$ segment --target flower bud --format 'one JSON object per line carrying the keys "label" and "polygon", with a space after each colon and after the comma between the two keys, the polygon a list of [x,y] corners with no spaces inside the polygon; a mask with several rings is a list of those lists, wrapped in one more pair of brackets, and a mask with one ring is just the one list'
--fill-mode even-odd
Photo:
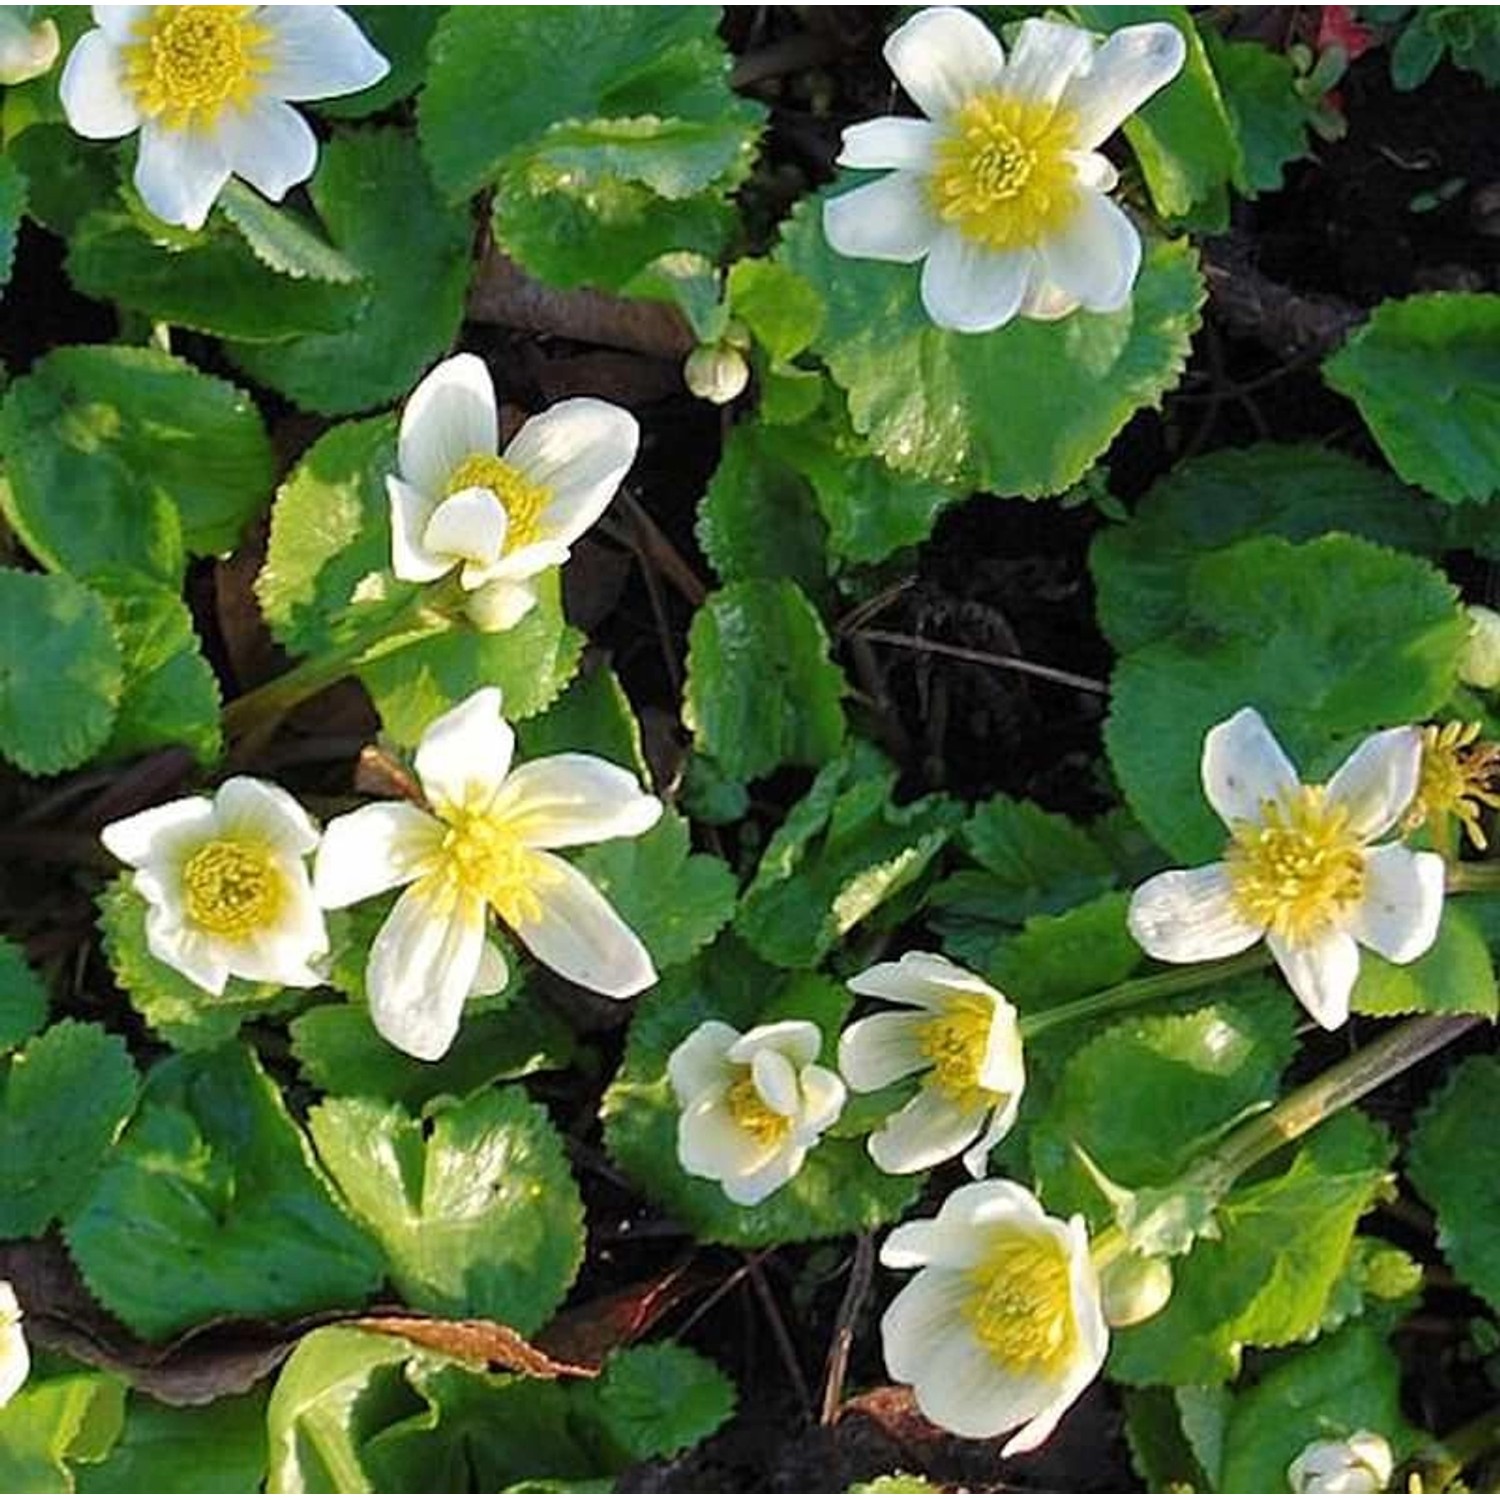
{"label": "flower bud", "polygon": [[1469,605],[1466,611],[1469,623],[1468,639],[1460,657],[1458,669],[1460,680],[1470,686],[1485,690],[1500,687],[1500,613],[1481,605]]}
{"label": "flower bud", "polygon": [[728,344],[700,345],[687,358],[684,368],[684,381],[695,396],[717,405],[726,405],[738,397],[745,389],[749,380],[749,368],[742,352]]}
{"label": "flower bud", "polygon": [[1327,1440],[1311,1442],[1294,1459],[1288,1469],[1288,1481],[1294,1493],[1381,1493],[1387,1489],[1395,1467],[1389,1443],[1380,1435],[1370,1431],[1360,1431],[1341,1441]]}
{"label": "flower bud", "polygon": [[0,6],[0,85],[8,86],[22,83],[46,73],[56,61],[59,50],[59,35],[53,20],[45,20],[33,27],[27,24],[23,7]]}
{"label": "flower bud", "polygon": [[1169,1260],[1144,1256],[1134,1251],[1126,1251],[1103,1267],[1100,1273],[1103,1310],[1107,1321],[1112,1328],[1124,1328],[1146,1321],[1160,1312],[1170,1298],[1173,1287],[1173,1275]]}

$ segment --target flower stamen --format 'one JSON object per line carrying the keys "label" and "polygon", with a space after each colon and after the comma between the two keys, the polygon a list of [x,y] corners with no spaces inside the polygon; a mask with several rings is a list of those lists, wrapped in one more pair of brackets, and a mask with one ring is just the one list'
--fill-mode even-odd
{"label": "flower stamen", "polygon": [[205,843],[192,854],[183,867],[182,881],[185,909],[190,920],[202,930],[222,937],[241,938],[274,924],[283,901],[283,884],[273,863],[262,848],[236,839],[218,839]]}
{"label": "flower stamen", "polygon": [[449,474],[445,488],[445,498],[466,489],[483,488],[491,491],[504,507],[507,521],[504,552],[509,553],[541,539],[541,516],[551,496],[549,487],[529,481],[518,468],[495,454],[473,453],[461,460]]}
{"label": "flower stamen", "polygon": [[536,923],[542,917],[543,903],[538,891],[547,884],[544,864],[518,838],[508,825],[488,815],[455,813],[442,842],[440,856],[446,873],[462,890],[479,891],[504,922],[513,929]]}
{"label": "flower stamen", "polygon": [[1487,839],[1480,820],[1483,808],[1500,809],[1500,744],[1480,740],[1482,724],[1453,721],[1441,726],[1430,725],[1423,728],[1423,748],[1418,790],[1401,826],[1407,832],[1455,816],[1477,851],[1487,850]]}
{"label": "flower stamen", "polygon": [[211,127],[228,106],[243,107],[256,95],[259,79],[271,66],[267,46],[273,32],[253,19],[254,6],[157,5],[131,29],[134,40],[122,47],[125,86],[146,118],[158,120],[169,130]]}
{"label": "flower stamen", "polygon": [[747,1066],[742,1077],[729,1087],[725,1096],[725,1103],[736,1124],[763,1146],[770,1147],[780,1144],[791,1130],[792,1120],[771,1108],[764,1100],[755,1084],[751,1070]]}
{"label": "flower stamen", "polygon": [[1004,1368],[1047,1376],[1066,1366],[1072,1357],[1077,1337],[1070,1292],[1070,1272],[1066,1252],[1049,1236],[1007,1233],[969,1274],[971,1289],[963,1310],[978,1343]]}
{"label": "flower stamen", "polygon": [[919,1024],[918,1045],[922,1055],[931,1061],[930,1079],[934,1086],[962,1110],[977,1108],[994,1101],[998,1096],[980,1085],[979,1079],[988,1048],[990,1031],[993,1023],[993,1006],[981,998],[957,995],[948,1001],[944,1011]]}

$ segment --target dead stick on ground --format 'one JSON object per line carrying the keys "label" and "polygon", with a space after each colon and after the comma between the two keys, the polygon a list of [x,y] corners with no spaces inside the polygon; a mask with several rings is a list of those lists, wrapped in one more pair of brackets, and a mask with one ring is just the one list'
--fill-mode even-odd
{"label": "dead stick on ground", "polygon": [[1100,680],[1015,657],[980,651],[914,636],[881,630],[862,630],[857,633],[865,640],[953,658],[975,664],[1015,671],[1099,695],[1108,695],[1108,684]]}
{"label": "dead stick on ground", "polygon": [[749,1274],[752,1285],[770,1324],[774,1340],[803,1409],[810,1417],[813,1411],[812,1395],[782,1314],[759,1261],[750,1265]]}
{"label": "dead stick on ground", "polygon": [[820,1423],[826,1427],[833,1424],[842,1405],[844,1387],[854,1336],[854,1330],[870,1290],[875,1262],[874,1240],[872,1234],[864,1233],[857,1237],[846,1290],[838,1312],[834,1335],[827,1360]]}

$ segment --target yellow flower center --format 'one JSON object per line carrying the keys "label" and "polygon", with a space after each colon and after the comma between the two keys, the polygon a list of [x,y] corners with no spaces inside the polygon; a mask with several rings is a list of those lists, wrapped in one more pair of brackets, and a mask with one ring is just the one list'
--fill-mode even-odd
{"label": "yellow flower center", "polygon": [[186,913],[195,926],[218,936],[238,939],[275,923],[285,895],[282,878],[264,848],[236,839],[219,839],[208,842],[195,851],[183,867],[182,880]]}
{"label": "yellow flower center", "polygon": [[1307,786],[1278,800],[1264,802],[1262,823],[1242,822],[1235,827],[1226,855],[1235,904],[1246,920],[1262,925],[1286,941],[1297,945],[1317,935],[1362,897],[1365,878],[1363,845],[1349,825],[1348,810],[1328,804],[1323,786]]}
{"label": "yellow flower center", "polygon": [[1423,752],[1418,790],[1402,825],[1408,833],[1425,824],[1438,822],[1456,816],[1476,849],[1485,851],[1488,842],[1480,821],[1483,807],[1500,808],[1500,744],[1478,741],[1483,727],[1477,722],[1466,724],[1454,721],[1440,727],[1427,725],[1423,732]]}
{"label": "yellow flower center", "polygon": [[779,1144],[791,1130],[791,1120],[773,1109],[765,1102],[755,1084],[751,1071],[747,1066],[742,1077],[730,1086],[725,1096],[725,1103],[736,1124],[755,1139],[761,1146],[770,1147]]}
{"label": "yellow flower center", "polygon": [[519,840],[511,825],[484,814],[459,813],[453,816],[441,847],[444,869],[461,889],[481,894],[507,925],[514,928],[538,921],[543,911],[539,890],[549,884],[547,866]]}
{"label": "yellow flower center", "polygon": [[1064,154],[1073,147],[1077,119],[1069,112],[992,91],[976,95],[954,114],[949,135],[939,142],[928,186],[934,212],[967,238],[995,251],[1034,245],[1056,234],[1074,213],[1079,202],[1075,170]]}
{"label": "yellow flower center", "polygon": [[993,1006],[979,998],[961,994],[953,997],[944,1011],[919,1024],[918,1045],[923,1056],[931,1061],[930,1082],[957,1106],[964,1109],[976,1108],[998,1098],[996,1092],[981,1087],[979,1079],[988,1048],[993,1021]]}
{"label": "yellow flower center", "polygon": [[971,1290],[962,1307],[976,1339],[998,1364],[1023,1374],[1054,1375],[1071,1360],[1078,1338],[1073,1312],[1069,1264],[1065,1250],[1050,1236],[1010,1231],[999,1236],[987,1257],[968,1274]]}
{"label": "yellow flower center", "polygon": [[541,517],[552,494],[548,487],[532,483],[514,466],[494,454],[475,453],[467,456],[452,470],[447,480],[445,498],[466,489],[479,487],[490,490],[502,504],[508,519],[503,552],[511,553],[542,538]]}
{"label": "yellow flower center", "polygon": [[154,6],[132,29],[133,40],[122,47],[125,86],[144,115],[174,130],[211,127],[227,106],[243,106],[255,96],[260,75],[271,65],[267,47],[273,33],[254,19],[257,6],[172,6]]}

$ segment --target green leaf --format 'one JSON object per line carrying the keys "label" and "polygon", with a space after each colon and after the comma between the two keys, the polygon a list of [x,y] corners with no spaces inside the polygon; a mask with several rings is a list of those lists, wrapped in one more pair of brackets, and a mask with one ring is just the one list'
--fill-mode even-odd
{"label": "green leaf", "polygon": [[218,681],[204,656],[189,611],[176,592],[143,575],[121,568],[109,568],[90,573],[87,582],[106,604],[122,654],[125,687],[105,753],[122,760],[167,745],[183,745],[205,766],[215,763],[222,748]]}
{"label": "green leaf", "polygon": [[121,1430],[127,1386],[116,1375],[88,1372],[31,1381],[0,1410],[0,1489],[8,1494],[73,1492],[78,1483],[72,1467],[102,1457]]}
{"label": "green leaf", "polygon": [[123,1432],[103,1463],[85,1465],[76,1472],[79,1493],[208,1493],[241,1494],[258,1491],[266,1472],[265,1396],[262,1392],[220,1399],[207,1406],[171,1407],[132,1392],[126,1405]]}
{"label": "green leaf", "polygon": [[723,860],[708,854],[691,852],[689,824],[681,815],[668,808],[654,828],[639,837],[612,840],[580,852],[573,860],[644,942],[659,972],[689,959],[714,938],[734,914],[737,888],[735,876]]}
{"label": "green leaf", "polygon": [[[61,121],[60,106],[57,122],[32,124],[5,143],[5,152],[26,178],[26,216],[62,238],[71,234],[80,218],[114,197],[118,186],[118,153],[100,149],[96,143],[83,140]],[[17,90],[8,89],[6,100],[15,98]]]}
{"label": "green leaf", "polygon": [[273,1320],[362,1302],[381,1280],[381,1261],[375,1246],[341,1214],[315,1164],[310,1147],[252,1052],[232,1042],[217,1051],[170,1057],[153,1067],[132,1122],[64,1231],[74,1260],[93,1294],[140,1336],[157,1341],[214,1319],[232,1316]]}
{"label": "green leaf", "polygon": [[336,331],[350,325],[361,302],[356,286],[309,279],[297,280],[267,268],[233,228],[217,222],[184,246],[153,239],[131,214],[105,209],[87,215],[70,239],[66,271],[76,287],[87,295],[184,328],[228,338],[273,344],[307,333]]}
{"label": "green leaf", "polygon": [[1382,1016],[1415,1014],[1478,1013],[1494,1021],[1500,1004],[1490,952],[1481,929],[1451,899],[1445,906],[1436,942],[1426,953],[1411,963],[1396,966],[1368,949],[1360,954],[1360,972],[1350,1001],[1356,1013]]}
{"label": "green leaf", "polygon": [[95,594],[66,577],[49,577],[0,567],[0,753],[31,775],[48,775],[79,765],[100,749],[109,738],[122,688],[121,652],[102,602]]}
{"label": "green leaf", "polygon": [[176,1050],[190,1052],[214,1049],[234,1036],[245,1021],[297,1004],[301,996],[274,984],[229,978],[222,996],[213,996],[150,952],[145,933],[146,902],[134,889],[131,875],[121,875],[98,895],[99,923],[106,955],[117,982],[151,1030]]}
{"label": "green leaf", "polygon": [[226,347],[237,365],[257,381],[280,392],[305,409],[327,415],[349,415],[404,396],[427,365],[447,351],[459,330],[470,269],[471,224],[467,212],[443,204],[428,178],[414,140],[402,130],[363,130],[340,135],[325,146],[309,192],[334,245],[364,276],[365,302],[349,330],[316,334],[272,346],[236,342]]}
{"label": "green leaf", "polygon": [[348,12],[377,51],[391,64],[386,77],[360,92],[338,98],[318,101],[315,107],[320,116],[339,119],[365,118],[384,110],[417,90],[426,75],[428,43],[443,13],[444,7],[370,4],[348,7]]}
{"label": "green leaf", "polygon": [[726,289],[732,314],[742,322],[775,362],[791,360],[808,348],[820,329],[825,315],[822,300],[806,282],[783,265],[771,260],[747,259],[737,261],[728,273]]}
{"label": "green leaf", "polygon": [[693,964],[673,971],[638,1003],[627,1041],[624,1060],[600,1107],[609,1154],[639,1187],[705,1241],[749,1247],[824,1238],[875,1228],[895,1220],[913,1202],[922,1185],[922,1174],[898,1177],[882,1173],[868,1157],[863,1140],[824,1136],[793,1179],[754,1208],[736,1207],[716,1182],[687,1175],[677,1161],[678,1106],[665,1070],[670,1052],[704,1020],[720,1020],[743,1032],[765,1022],[793,1017],[815,1020],[823,1034],[823,1061],[832,1064],[838,1032],[853,998],[845,988],[815,975],[779,976],[735,944],[722,941]]}
{"label": "green leaf", "polygon": [[0,414],[0,450],[5,458],[7,482],[0,490],[6,514],[31,552],[50,568],[82,574],[110,565],[132,567],[174,587],[181,578],[184,556],[224,553],[236,545],[247,522],[261,510],[272,488],[273,458],[259,413],[243,392],[160,350],[119,346],[76,346],[53,350],[8,389]]}
{"label": "green leaf", "polygon": [[1379,1432],[1391,1445],[1398,1464],[1411,1452],[1414,1437],[1403,1416],[1400,1391],[1402,1372],[1397,1358],[1379,1332],[1370,1327],[1355,1326],[1292,1354],[1273,1367],[1251,1389],[1235,1396],[1224,1437],[1223,1467],[1214,1487],[1225,1493],[1286,1493],[1289,1488],[1287,1469],[1295,1457],[1310,1443],[1365,1430]]}
{"label": "green leaf", "polygon": [[485,633],[459,625],[436,633],[420,630],[387,639],[380,655],[360,667],[357,673],[372,697],[386,733],[402,745],[416,745],[428,724],[481,687],[496,686],[502,690],[505,717],[511,721],[524,719],[547,708],[576,673],[584,642],[582,634],[565,621],[559,570],[551,570],[537,579],[538,603],[518,624],[503,632]]}
{"label": "green leaf", "polygon": [[823,768],[805,797],[793,807],[767,847],[735,919],[735,929],[762,958],[786,968],[815,967],[850,929],[923,876],[956,827],[960,809],[946,797],[931,795],[899,807],[892,800],[897,773],[870,747],[860,745]]}
{"label": "green leaf", "polygon": [[55,1218],[71,1212],[86,1197],[102,1160],[135,1102],[139,1078],[122,1041],[95,1025],[65,1019],[28,1041],[25,1047],[0,1065],[0,1238],[11,1239],[40,1235]]}
{"label": "green leaf", "polygon": [[1248,704],[1257,707],[1309,782],[1328,774],[1363,732],[1425,719],[1451,695],[1466,627],[1450,583],[1431,565],[1348,536],[1334,535],[1297,546],[1272,537],[1249,540],[1197,559],[1188,575],[1186,620],[1177,632],[1124,656],[1113,676],[1106,741],[1114,771],[1132,809],[1151,836],[1176,859],[1194,864],[1219,855],[1227,836],[1203,797],[1198,776],[1204,732]]}
{"label": "green leaf", "polygon": [[1296,89],[1297,71],[1288,56],[1256,41],[1228,41],[1210,29],[1201,34],[1231,123],[1236,152],[1234,183],[1241,193],[1252,197],[1281,188],[1286,165],[1308,156],[1308,127],[1313,111]]}
{"label": "green leaf", "polygon": [[463,1097],[498,1080],[513,1079],[566,1066],[574,1051],[570,1034],[564,1024],[534,1004],[515,1005],[502,1011],[468,1015],[452,1047],[438,1063],[423,1063],[400,1052],[379,1036],[364,1009],[351,1003],[316,1006],[291,1022],[291,1046],[305,1080],[325,1093],[387,1100],[415,1110],[444,1095]]}
{"label": "green leaf", "polygon": [[0,937],[0,1053],[12,1050],[40,1030],[46,1021],[49,1008],[47,988],[27,963],[23,950],[11,939]]}
{"label": "green leaf", "polygon": [[635,1462],[673,1457],[713,1434],[732,1416],[737,1401],[734,1387],[713,1362],[677,1343],[663,1342],[618,1350],[612,1354],[592,1390],[604,1428]]}
{"label": "green leaf", "polygon": [[1030,1152],[1040,1194],[1053,1213],[1085,1212],[1097,1228],[1110,1222],[1109,1207],[1076,1152],[1080,1149],[1113,1181],[1128,1189],[1167,1186],[1232,1124],[1275,1101],[1281,1073],[1295,1052],[1295,1009],[1276,982],[1259,978],[1220,988],[1224,998],[1188,1014],[1135,1017],[1101,1031],[1072,1053],[1030,1134]]}
{"label": "green leaf", "polygon": [[1304,1140],[1284,1173],[1233,1190],[1216,1213],[1221,1238],[1198,1240],[1187,1257],[1175,1263],[1173,1297],[1156,1317],[1115,1337],[1108,1369],[1115,1378],[1128,1384],[1218,1385],[1237,1374],[1243,1346],[1282,1347],[1315,1335],[1348,1257],[1356,1223],[1383,1188],[1391,1144],[1365,1116],[1348,1111],[1333,1118]]}
{"label": "green leaf", "polygon": [[1493,354],[1500,335],[1500,294],[1430,293],[1382,302],[1370,319],[1323,367],[1328,384],[1354,401],[1390,464],[1402,478],[1451,503],[1490,500],[1500,493],[1500,369]]}
{"label": "green leaf", "polygon": [[803,276],[824,299],[828,316],[813,345],[848,396],[852,425],[891,468],[956,488],[1030,497],[1062,492],[1082,476],[1136,411],[1155,406],[1182,374],[1204,294],[1193,251],[1184,241],[1149,243],[1131,304],[1116,314],[1075,313],[1054,323],[1020,319],[988,335],[955,333],[934,327],[920,301],[918,268],[836,256],[823,238],[818,200],[800,206],[789,222],[778,258]]}
{"label": "green leaf", "polygon": [[1212,208],[1208,227],[1223,228],[1227,217],[1226,186],[1235,174],[1240,157],[1230,116],[1209,59],[1189,12],[1184,7],[1161,5],[1126,6],[1082,5],[1071,7],[1082,25],[1107,32],[1143,22],[1165,21],[1176,26],[1186,42],[1186,62],[1176,78],[1129,117],[1123,126],[1158,212],[1167,217],[1181,217],[1206,204]]}
{"label": "green leaf", "polygon": [[12,272],[17,238],[21,221],[27,209],[28,186],[26,176],[11,155],[2,155],[0,159],[0,294],[8,283]]}
{"label": "green leaf", "polygon": [[516,726],[519,756],[524,761],[572,751],[590,753],[631,769],[643,778],[649,776],[639,722],[617,676],[609,666],[598,663],[575,678],[546,710]]}
{"label": "green leaf", "polygon": [[430,65],[418,115],[422,146],[436,182],[453,199],[464,199],[495,180],[511,154],[537,141],[556,122],[645,115],[711,122],[742,105],[727,89],[728,57],[716,34],[717,11],[709,7],[618,6],[587,14],[559,7],[519,6],[506,8],[452,7],[440,22],[429,49]]}
{"label": "green leaf", "polygon": [[1438,1215],[1438,1245],[1456,1275],[1494,1307],[1500,1308],[1500,1061],[1490,1055],[1466,1058],[1451,1073],[1419,1118],[1409,1146],[1408,1167],[1411,1180]]}
{"label": "green leaf", "polygon": [[1039,914],[1027,920],[1021,932],[1006,938],[995,947],[982,967],[992,980],[1028,1011],[1055,1005],[1123,982],[1142,964],[1143,954],[1127,927],[1128,895],[1123,892],[1108,892],[1060,914]]}
{"label": "green leaf", "polygon": [[542,1325],[563,1300],[583,1258],[583,1211],[563,1144],[544,1110],[514,1088],[481,1092],[415,1120],[402,1107],[364,1099],[332,1098],[313,1108],[308,1122],[317,1151],[356,1217],[382,1245],[393,1281],[407,1305],[444,1316],[490,1318],[529,1333]]}
{"label": "green leaf", "polygon": [[733,584],[709,596],[694,617],[689,634],[688,677],[684,692],[683,717],[698,750],[712,757],[727,775],[747,781],[786,764],[819,765],[838,752],[845,735],[842,673],[828,660],[829,642],[823,623],[800,589],[788,580],[756,579]]}
{"label": "green leaf", "polygon": [[1243,449],[1226,449],[1177,464],[1143,498],[1129,522],[1100,532],[1092,545],[1089,559],[1096,589],[1099,621],[1117,650],[1123,654],[1188,624],[1189,581],[1198,558],[1252,537],[1274,535],[1299,543],[1339,530],[1396,548],[1426,553],[1446,550],[1437,518],[1416,493],[1388,474],[1321,445],[1260,443]]}
{"label": "green leaf", "polygon": [[361,281],[359,268],[325,241],[302,217],[287,208],[274,204],[232,176],[220,193],[216,204],[262,266],[293,282],[310,281],[345,287]]}

